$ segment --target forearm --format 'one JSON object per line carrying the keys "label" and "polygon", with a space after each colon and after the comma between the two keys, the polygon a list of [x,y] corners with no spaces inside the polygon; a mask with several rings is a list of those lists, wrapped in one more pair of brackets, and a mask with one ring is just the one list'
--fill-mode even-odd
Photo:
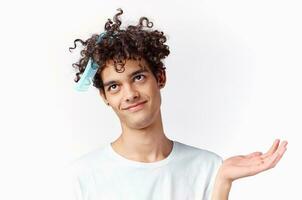
{"label": "forearm", "polygon": [[212,199],[210,200],[228,200],[229,193],[232,185],[232,182],[222,180],[219,178],[217,178],[215,182],[212,195]]}

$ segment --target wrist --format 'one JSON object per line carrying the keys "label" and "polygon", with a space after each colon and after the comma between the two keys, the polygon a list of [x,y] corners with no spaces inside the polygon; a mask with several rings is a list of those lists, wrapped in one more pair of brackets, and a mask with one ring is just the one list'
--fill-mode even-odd
{"label": "wrist", "polygon": [[218,182],[219,185],[231,186],[233,181],[233,180],[227,177],[224,172],[222,168],[220,168],[217,173],[216,178],[216,180],[214,181]]}
{"label": "wrist", "polygon": [[217,176],[215,180],[215,182],[212,196],[212,200],[228,200],[229,193],[231,189],[232,183],[232,181],[227,179],[222,178],[221,176]]}
{"label": "wrist", "polygon": [[227,191],[230,190],[230,189],[232,185],[232,181],[227,180],[223,179],[220,179],[218,178],[215,183],[215,185],[218,189],[219,187],[219,190]]}

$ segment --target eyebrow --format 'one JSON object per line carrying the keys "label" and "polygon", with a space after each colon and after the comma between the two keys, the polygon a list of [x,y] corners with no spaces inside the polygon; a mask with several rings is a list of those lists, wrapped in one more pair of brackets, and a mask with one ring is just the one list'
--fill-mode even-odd
{"label": "eyebrow", "polygon": [[[134,76],[143,72],[149,72],[145,67],[143,68],[138,70],[134,72],[127,76],[130,77]],[[112,80],[110,81],[109,81],[103,84],[104,88],[105,87],[109,85],[114,84],[118,81]]]}

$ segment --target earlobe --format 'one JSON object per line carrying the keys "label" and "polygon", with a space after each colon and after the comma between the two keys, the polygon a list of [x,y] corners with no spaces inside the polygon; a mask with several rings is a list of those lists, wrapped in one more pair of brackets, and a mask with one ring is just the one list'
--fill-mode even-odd
{"label": "earlobe", "polygon": [[162,88],[164,87],[164,84],[160,83],[159,82],[159,87]]}
{"label": "earlobe", "polygon": [[157,75],[158,80],[158,84],[160,88],[163,88],[165,85],[166,81],[166,77],[165,70],[164,69],[160,69],[158,72],[158,77]]}

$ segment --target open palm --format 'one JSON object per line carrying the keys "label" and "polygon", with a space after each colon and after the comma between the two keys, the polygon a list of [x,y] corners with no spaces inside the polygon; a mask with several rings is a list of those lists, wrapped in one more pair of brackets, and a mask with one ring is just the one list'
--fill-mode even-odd
{"label": "open palm", "polygon": [[231,182],[237,179],[249,176],[252,176],[264,171],[272,168],[276,166],[276,165],[282,157],[286,149],[287,141],[283,141],[279,146],[280,140],[276,139],[273,144],[271,148],[269,149],[267,153],[263,154],[260,152],[256,152],[246,155],[242,155],[231,157],[223,161],[223,162],[219,170],[219,174],[226,180]]}

